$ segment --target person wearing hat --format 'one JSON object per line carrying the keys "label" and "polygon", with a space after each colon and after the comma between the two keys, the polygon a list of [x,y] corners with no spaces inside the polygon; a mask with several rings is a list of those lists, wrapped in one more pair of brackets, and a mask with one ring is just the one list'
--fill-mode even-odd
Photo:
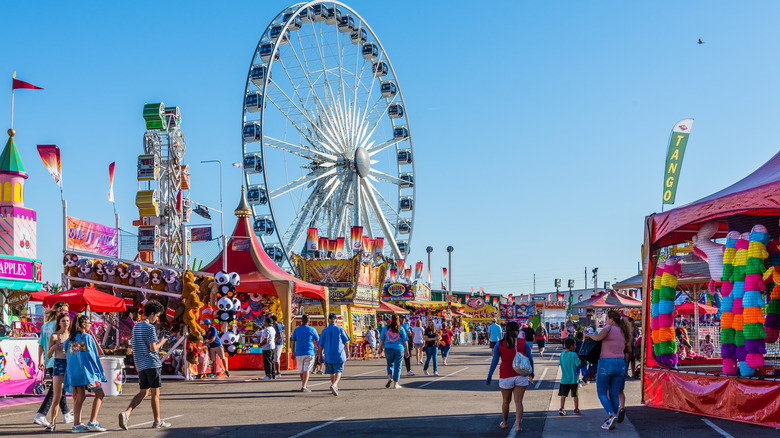
{"label": "person wearing hat", "polygon": [[331,383],[330,390],[334,396],[339,396],[338,385],[347,358],[346,353],[348,350],[350,338],[344,329],[335,324],[338,317],[336,313],[330,313],[328,319],[329,326],[322,330],[317,348],[317,355],[325,362],[325,372],[331,375]]}

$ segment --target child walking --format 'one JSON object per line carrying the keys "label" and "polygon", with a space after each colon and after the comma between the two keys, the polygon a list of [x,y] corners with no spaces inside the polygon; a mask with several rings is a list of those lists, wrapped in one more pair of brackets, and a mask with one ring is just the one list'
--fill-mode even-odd
{"label": "child walking", "polygon": [[[75,322],[72,326],[69,338],[65,343],[67,366],[65,387],[72,387],[74,406],[74,425],[72,429],[72,433],[82,433],[90,431],[103,432],[107,430],[98,423],[97,417],[104,395],[100,382],[107,382],[99,357],[95,341],[89,333],[91,321],[85,314],[75,318]],[[89,422],[85,425],[81,423],[82,407],[86,397],[86,390],[92,391],[95,396]]]}
{"label": "child walking", "polygon": [[561,354],[559,361],[559,365],[561,369],[561,374],[560,387],[558,395],[561,397],[561,401],[559,413],[560,416],[566,416],[565,403],[566,398],[570,393],[574,401],[574,415],[580,415],[578,403],[578,385],[577,368],[580,363],[579,357],[575,351],[575,341],[570,338],[564,339],[564,346],[565,352]]}

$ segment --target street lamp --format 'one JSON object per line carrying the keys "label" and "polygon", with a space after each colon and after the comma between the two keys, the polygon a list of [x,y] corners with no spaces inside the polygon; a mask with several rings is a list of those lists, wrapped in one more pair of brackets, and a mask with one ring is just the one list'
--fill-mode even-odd
{"label": "street lamp", "polygon": [[429,291],[431,288],[431,254],[433,251],[433,247],[429,246],[425,249],[428,254],[428,285]]}
{"label": "street lamp", "polygon": [[451,294],[453,294],[452,279],[452,272],[451,255],[454,250],[453,246],[447,246],[446,250],[448,254],[448,270],[449,268],[448,277],[448,285],[450,293]]}
{"label": "street lamp", "polygon": [[221,241],[223,248],[223,253],[222,270],[227,273],[227,259],[226,242],[224,230],[224,213],[222,194],[222,164],[220,160],[205,160],[200,162],[203,164],[206,163],[219,163],[219,188],[220,210]]}

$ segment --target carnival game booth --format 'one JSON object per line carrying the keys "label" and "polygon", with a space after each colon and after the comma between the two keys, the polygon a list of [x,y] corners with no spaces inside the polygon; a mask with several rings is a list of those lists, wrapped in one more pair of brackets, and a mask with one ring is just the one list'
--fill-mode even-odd
{"label": "carnival game booth", "polygon": [[[244,334],[247,339],[263,325],[265,316],[276,315],[284,324],[285,347],[289,347],[294,313],[304,299],[313,300],[319,302],[324,316],[329,313],[328,293],[325,287],[307,282],[290,275],[272,261],[254,232],[251,223],[252,211],[247,202],[242,188],[241,200],[234,213],[238,220],[223,252],[202,269],[208,273],[216,273],[222,271],[238,273],[240,281],[235,287],[241,307],[237,314],[236,323],[239,334]],[[229,356],[228,365],[230,369],[262,369],[263,360],[259,348],[245,348],[242,353]],[[281,369],[292,369],[290,349],[286,348],[281,360]],[[207,318],[210,311],[204,309],[201,313],[200,320]],[[216,303],[211,303],[214,312]],[[220,320],[212,318],[216,324]]]}
{"label": "carnival game booth", "polygon": [[[644,290],[650,291],[649,298],[643,301],[643,314],[646,333],[643,344],[643,402],[648,406],[780,428],[780,376],[778,370],[778,336],[780,332],[780,251],[777,240],[780,233],[780,153],[764,165],[740,181],[718,192],[687,205],[669,211],[648,216],[645,221],[644,252]],[[678,275],[681,270],[677,258],[663,260],[660,256],[666,247],[680,244],[691,240],[708,264],[711,290],[719,289],[722,296],[720,334],[722,366],[719,372],[678,370],[678,351],[674,338],[673,315]]]}

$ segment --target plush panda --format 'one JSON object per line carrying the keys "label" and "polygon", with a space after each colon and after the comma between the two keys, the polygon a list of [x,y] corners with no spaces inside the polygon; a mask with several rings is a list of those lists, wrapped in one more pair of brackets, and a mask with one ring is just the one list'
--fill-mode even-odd
{"label": "plush panda", "polygon": [[216,282],[218,287],[217,292],[218,296],[226,296],[230,294],[235,292],[235,287],[230,280],[230,275],[222,271],[216,273],[214,278]]}
{"label": "plush panda", "polygon": [[235,303],[233,299],[225,297],[221,297],[217,302],[217,309],[215,313],[217,318],[220,322],[231,322],[234,320],[236,313],[238,309],[235,307]]}
{"label": "plush panda", "polygon": [[240,353],[244,347],[239,343],[239,337],[235,332],[231,331],[226,331],[220,338],[222,345],[225,351],[229,356],[233,356]]}

